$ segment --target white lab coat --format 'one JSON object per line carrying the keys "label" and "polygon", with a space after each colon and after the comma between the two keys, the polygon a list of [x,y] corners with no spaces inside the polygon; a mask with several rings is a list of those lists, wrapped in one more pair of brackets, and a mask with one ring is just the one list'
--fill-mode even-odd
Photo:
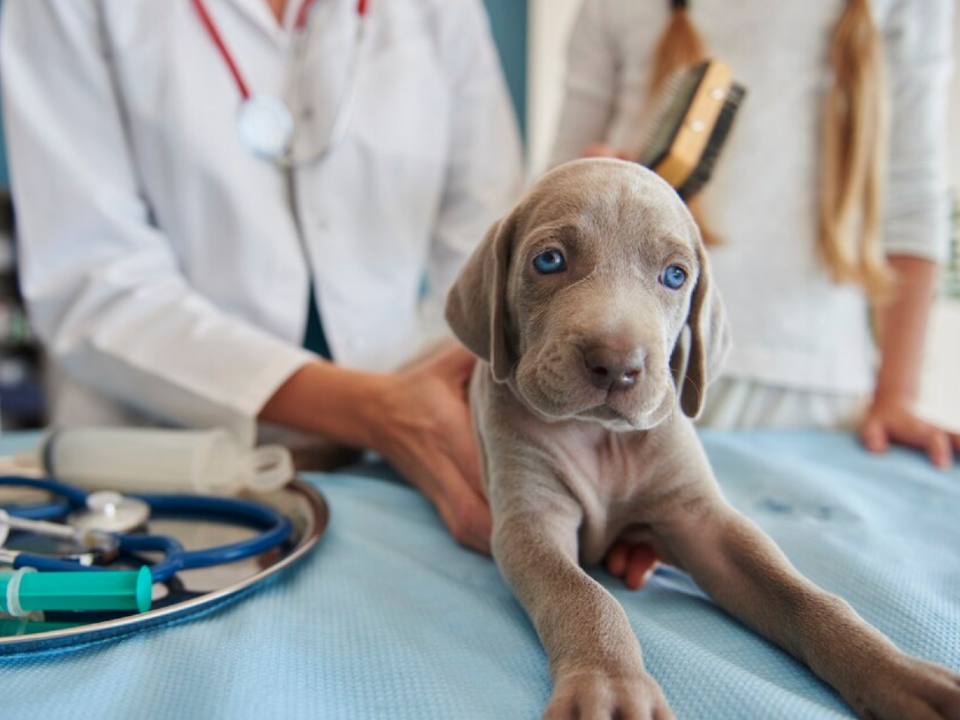
{"label": "white lab coat", "polygon": [[[439,305],[469,252],[520,190],[519,138],[481,0],[375,0],[371,5],[359,76],[355,110],[345,143],[323,162],[293,172],[292,192],[283,171],[248,154],[234,125],[240,91],[188,0],[105,0],[98,16],[98,0],[6,0],[3,7],[0,68],[21,243],[22,286],[36,330],[64,375],[55,402],[57,423],[158,421],[190,426],[224,426],[251,440],[261,405],[311,356],[299,347],[304,336],[310,278],[315,283],[321,317],[336,362],[357,368],[388,370],[413,353],[424,336],[422,290],[424,277],[434,306]],[[341,88],[355,28],[355,0],[321,0],[312,19],[312,34],[300,80],[305,108],[303,152],[325,139]],[[283,94],[291,25],[300,2],[292,0],[281,28],[263,0],[206,0],[253,93]]]}

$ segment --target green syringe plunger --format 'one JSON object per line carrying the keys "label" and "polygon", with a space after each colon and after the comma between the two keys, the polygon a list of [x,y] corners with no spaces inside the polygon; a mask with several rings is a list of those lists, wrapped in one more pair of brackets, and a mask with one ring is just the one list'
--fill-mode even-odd
{"label": "green syringe plunger", "polygon": [[111,571],[39,572],[23,569],[10,573],[0,573],[0,611],[16,617],[35,611],[99,611],[132,610],[146,612],[150,609],[152,597],[152,578],[149,568],[145,566],[138,571]]}

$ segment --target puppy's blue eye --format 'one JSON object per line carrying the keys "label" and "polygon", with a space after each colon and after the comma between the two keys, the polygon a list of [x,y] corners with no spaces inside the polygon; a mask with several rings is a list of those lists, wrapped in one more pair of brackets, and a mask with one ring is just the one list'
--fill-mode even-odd
{"label": "puppy's blue eye", "polygon": [[672,290],[678,290],[683,286],[687,278],[687,272],[681,267],[675,264],[668,266],[661,274],[660,281],[663,285]]}
{"label": "puppy's blue eye", "polygon": [[533,264],[537,272],[544,275],[558,273],[563,271],[567,268],[565,259],[562,253],[556,249],[549,249],[536,256],[533,260]]}

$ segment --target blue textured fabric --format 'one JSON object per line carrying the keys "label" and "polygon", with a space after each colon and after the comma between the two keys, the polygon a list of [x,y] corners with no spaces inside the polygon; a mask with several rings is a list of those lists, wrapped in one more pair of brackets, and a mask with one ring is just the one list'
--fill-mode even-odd
{"label": "blue textured fabric", "polygon": [[[89,646],[0,658],[0,718],[36,718],[286,718],[423,720],[537,718],[551,692],[546,659],[533,630],[490,560],[456,547],[425,500],[382,469],[371,465],[353,473],[313,477],[331,504],[332,520],[327,537],[307,560],[265,588],[204,617]],[[770,533],[803,573],[841,595],[907,652],[960,669],[960,471],[938,472],[917,455],[899,450],[882,459],[864,454],[853,437],[827,434],[702,434],[726,495]],[[593,574],[621,600],[643,645],[647,664],[681,719],[788,719],[852,717],[838,697],[801,665],[718,610],[681,573],[661,570],[644,591],[629,593],[599,570]],[[12,448],[9,438],[0,442],[0,451]]]}

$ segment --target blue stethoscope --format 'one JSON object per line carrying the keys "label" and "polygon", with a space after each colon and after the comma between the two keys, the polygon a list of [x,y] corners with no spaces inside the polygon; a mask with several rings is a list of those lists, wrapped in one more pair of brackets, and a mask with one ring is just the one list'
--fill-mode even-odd
{"label": "blue stethoscope", "polygon": [[[8,566],[58,572],[102,569],[92,563],[95,555],[109,560],[120,555],[145,552],[159,552],[165,557],[150,567],[153,582],[166,582],[183,570],[215,566],[249,558],[279,547],[290,537],[293,529],[290,520],[274,508],[254,502],[239,499],[175,494],[151,494],[121,495],[110,492],[89,492],[55,480],[12,476],[0,478],[0,486],[19,486],[48,492],[57,498],[44,504],[8,507],[1,511],[0,526],[5,531],[23,531],[69,541],[83,549],[92,551],[69,558],[5,549],[0,537],[0,563]],[[130,533],[141,526],[151,517],[203,518],[259,530],[259,534],[251,538],[222,546],[188,551],[172,536]],[[67,520],[65,525],[54,520]]]}

